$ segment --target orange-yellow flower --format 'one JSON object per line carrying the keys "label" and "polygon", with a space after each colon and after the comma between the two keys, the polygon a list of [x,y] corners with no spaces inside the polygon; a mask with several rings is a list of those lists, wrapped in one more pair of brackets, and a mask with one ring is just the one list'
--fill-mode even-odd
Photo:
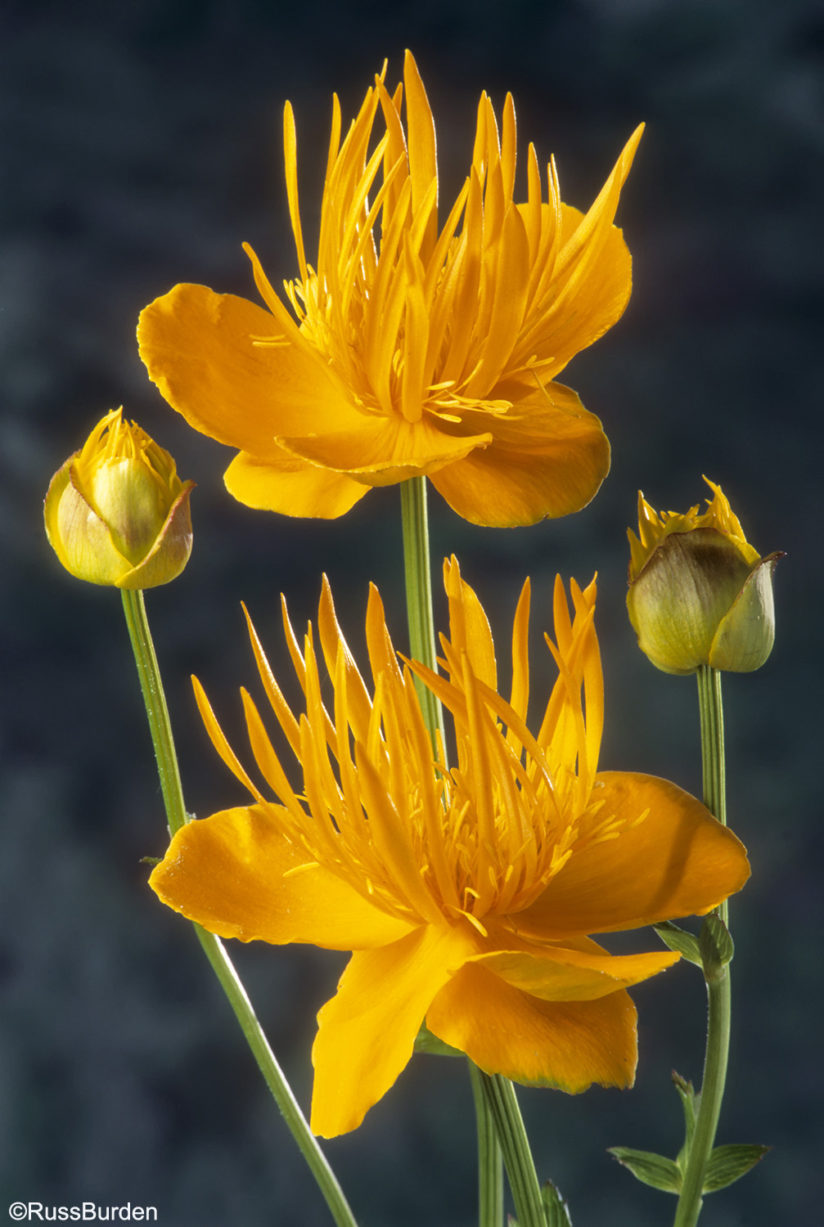
{"label": "orange-yellow flower", "polygon": [[[445,565],[451,636],[442,640],[446,677],[417,664],[400,668],[376,588],[371,590],[365,624],[373,688],[364,683],[338,625],[329,588],[324,584],[318,619],[320,651],[333,684],[332,705],[324,706],[315,638],[310,625],[302,650],[283,609],[288,646],[305,699],[305,713],[297,717],[287,705],[250,622],[252,644],[266,695],[289,748],[303,768],[302,788],[293,789],[251,696],[241,692],[254,760],[279,803],[267,799],[232,752],[200,688],[198,703],[215,747],[256,803],[192,822],[179,831],[149,881],[163,902],[221,936],[275,943],[301,942],[354,952],[334,997],[321,1009],[314,1050],[313,1130],[328,1137],[353,1129],[405,1068],[421,1024],[484,1068],[523,1082],[580,1092],[593,1082],[622,1086],[632,1083],[636,1061],[636,1013],[625,988],[669,966],[678,958],[669,951],[613,956],[587,936],[708,910],[744,884],[749,872],[744,848],[699,802],[672,784],[646,775],[596,771],[603,716],[603,682],[594,623],[594,582],[584,592],[572,584],[573,618],[559,579],[555,592],[555,644],[546,638],[560,671],[536,736],[527,731],[529,584],[525,584],[513,623],[513,686],[509,702],[498,694],[494,645],[484,611],[453,560]],[[441,698],[452,719],[456,765],[447,769],[442,750],[434,761],[411,670]]]}
{"label": "orange-yellow flower", "polygon": [[526,201],[515,201],[516,133],[513,100],[507,96],[500,131],[490,99],[481,95],[470,172],[444,219],[439,219],[435,129],[432,113],[413,56],[406,53],[403,84],[390,95],[380,74],[342,141],[340,107],[335,97],[315,266],[308,262],[299,211],[295,123],[289,103],[284,116],[286,183],[300,275],[284,285],[291,312],[274,290],[250,248],[255,280],[266,308],[198,285],[180,284],[143,310],[138,329],[141,356],[164,397],[199,431],[240,450],[224,477],[230,493],[246,505],[298,516],[335,517],[347,512],[371,488],[426,474],[455,512],[484,525],[520,525],[577,511],[593,497],[609,468],[609,445],[598,420],[570,389],[554,381],[573,356],[607,331],[623,313],[631,289],[631,258],[613,218],[642,130],[637,128],[586,216],[562,202],[554,161],[547,166],[546,200],[535,149],[528,150]]}

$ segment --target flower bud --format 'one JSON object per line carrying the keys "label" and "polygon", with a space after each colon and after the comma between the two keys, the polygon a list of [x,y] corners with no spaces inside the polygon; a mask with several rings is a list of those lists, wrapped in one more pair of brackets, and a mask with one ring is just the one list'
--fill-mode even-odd
{"label": "flower bud", "polygon": [[697,505],[685,513],[655,512],[639,491],[639,536],[629,530],[630,551],[628,611],[641,648],[656,667],[672,674],[692,674],[702,665],[733,672],[750,672],[760,667],[767,659],[774,643],[774,616],[772,574],[781,552],[761,558],[748,541],[720,486],[704,478],[714,493],[702,515]]}
{"label": "flower bud", "polygon": [[192,535],[189,499],[194,482],[180,482],[173,458],[134,423],[122,420],[122,408],[108,412],[92,431],[82,449],[71,456],[52,478],[44,503],[46,534],[61,563],[74,576],[92,583],[130,589],[150,588],[171,581],[183,570],[191,553]]}

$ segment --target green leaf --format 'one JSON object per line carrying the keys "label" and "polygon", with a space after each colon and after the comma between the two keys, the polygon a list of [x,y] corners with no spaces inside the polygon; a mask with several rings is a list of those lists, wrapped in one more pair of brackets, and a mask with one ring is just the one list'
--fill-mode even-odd
{"label": "green leaf", "polygon": [[674,1086],[681,1100],[685,1124],[685,1142],[682,1150],[678,1157],[679,1161],[688,1153],[695,1127],[697,1107],[697,1097],[692,1083],[673,1070],[671,1075]]}
{"label": "green leaf", "polygon": [[728,1186],[743,1176],[750,1170],[766,1155],[770,1147],[761,1145],[734,1144],[716,1147],[710,1156],[705,1175],[703,1189],[705,1193],[717,1191]]}
{"label": "green leaf", "polygon": [[567,1204],[551,1181],[547,1181],[542,1187],[541,1194],[547,1227],[572,1227],[572,1222]]}
{"label": "green leaf", "polygon": [[641,1182],[663,1191],[677,1194],[680,1190],[682,1179],[681,1172],[677,1164],[672,1160],[656,1153],[621,1147],[613,1147],[608,1151]]}
{"label": "green leaf", "polygon": [[668,948],[680,954],[683,958],[699,967],[703,966],[699,948],[698,939],[692,934],[671,922],[663,922],[652,927]]}
{"label": "green leaf", "polygon": [[426,1024],[422,1024],[414,1044],[414,1051],[429,1054],[456,1057],[465,1056],[462,1052],[446,1044],[427,1029]]}
{"label": "green leaf", "polygon": [[727,964],[732,960],[734,952],[734,943],[727,927],[717,914],[711,913],[704,918],[698,941],[705,977],[709,981],[716,981],[723,978]]}

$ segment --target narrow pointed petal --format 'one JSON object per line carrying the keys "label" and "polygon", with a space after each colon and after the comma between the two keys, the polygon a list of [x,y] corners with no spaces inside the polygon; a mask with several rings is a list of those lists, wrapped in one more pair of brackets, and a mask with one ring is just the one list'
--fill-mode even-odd
{"label": "narrow pointed petal", "polygon": [[618,991],[593,1001],[569,1002],[548,1002],[517,989],[484,967],[468,963],[442,988],[426,1015],[427,1026],[438,1038],[466,1053],[484,1072],[501,1074],[519,1083],[556,1087],[568,1093],[580,1093],[594,1083],[606,1086],[632,1086],[637,1059],[636,1009],[626,991]]}
{"label": "narrow pointed petal", "polygon": [[[474,523],[497,527],[519,526],[535,523],[544,518],[562,516],[583,508],[594,496],[610,468],[610,447],[598,418],[584,408],[574,391],[554,382],[541,390],[524,383],[510,413],[496,420],[493,441],[486,449],[471,452],[466,458],[441,469],[432,475],[433,484],[457,514]],[[473,415],[466,414],[463,425],[473,428]]]}
{"label": "narrow pointed petal", "polygon": [[634,773],[612,772],[598,774],[592,800],[601,804],[592,821],[598,825],[610,819],[619,829],[616,838],[603,838],[577,849],[537,901],[517,916],[518,931],[527,938],[563,940],[566,935],[618,931],[694,914],[703,914],[743,887],[750,874],[745,848],[730,830],[718,823],[701,803],[669,781]]}
{"label": "narrow pointed petal", "polygon": [[336,996],[324,1005],[318,1015],[319,1029],[313,1049],[315,1075],[310,1126],[316,1134],[330,1138],[358,1127],[366,1113],[394,1083],[412,1056],[414,1041],[433,998],[476,948],[472,938],[460,930],[423,926],[393,944],[379,949],[355,953],[341,978]]}
{"label": "narrow pointed petal", "polygon": [[302,868],[310,858],[304,850],[287,840],[278,823],[279,806],[253,806],[221,811],[208,818],[187,823],[174,837],[162,862],[153,870],[148,883],[165,904],[219,936],[247,941],[260,940],[275,944],[298,942],[339,950],[367,948],[398,940],[410,927],[376,908],[348,885],[321,866]]}
{"label": "narrow pointed petal", "polygon": [[449,604],[449,621],[452,646],[459,658],[465,652],[476,677],[494,690],[497,686],[497,668],[494,641],[487,616],[474,590],[461,578],[458,560],[454,556],[443,563],[444,588]]}
{"label": "narrow pointed petal", "polygon": [[235,295],[220,295],[200,285],[180,284],[145,308],[137,325],[140,355],[163,396],[194,428],[219,441],[265,457],[278,434],[357,426],[362,416],[346,399],[338,383],[330,377],[323,360],[308,347],[287,342],[271,313]]}
{"label": "narrow pointed petal", "polygon": [[264,459],[259,459],[241,451],[227,468],[224,479],[228,491],[238,501],[252,508],[272,511],[295,517],[336,518],[346,513],[367,494],[370,487],[343,474],[308,463],[279,448]]}

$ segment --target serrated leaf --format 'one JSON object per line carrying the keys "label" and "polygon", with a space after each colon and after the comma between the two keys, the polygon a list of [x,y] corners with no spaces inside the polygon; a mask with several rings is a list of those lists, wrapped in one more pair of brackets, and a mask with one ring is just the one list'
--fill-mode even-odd
{"label": "serrated leaf", "polygon": [[673,1160],[659,1154],[622,1147],[613,1147],[608,1151],[641,1182],[663,1191],[677,1194],[680,1190],[682,1180],[681,1171]]}
{"label": "serrated leaf", "polygon": [[741,1178],[757,1164],[766,1154],[771,1147],[762,1145],[732,1144],[718,1147],[713,1150],[706,1169],[703,1188],[704,1193],[714,1192],[726,1187]]}
{"label": "serrated leaf", "polygon": [[697,938],[692,934],[671,922],[663,922],[652,927],[668,948],[680,954],[683,958],[699,967],[703,966]]}

